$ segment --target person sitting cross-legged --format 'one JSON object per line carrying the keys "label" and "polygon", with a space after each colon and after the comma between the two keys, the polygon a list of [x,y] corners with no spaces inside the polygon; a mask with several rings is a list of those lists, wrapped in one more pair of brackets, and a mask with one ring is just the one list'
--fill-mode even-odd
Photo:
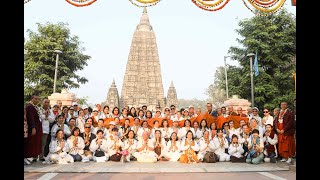
{"label": "person sitting cross-legged", "polygon": [[107,140],[105,139],[103,139],[103,131],[99,129],[96,133],[97,133],[97,137],[95,139],[94,138],[90,144],[90,151],[93,152],[93,160],[97,162],[103,162],[108,161],[109,157],[108,152]]}
{"label": "person sitting cross-legged", "polygon": [[73,163],[74,161],[73,157],[70,155],[68,153],[70,149],[67,142],[64,139],[64,134],[62,129],[58,129],[56,132],[56,139],[52,140],[49,145],[49,154],[46,156],[45,161],[47,163],[53,163],[62,164]]}

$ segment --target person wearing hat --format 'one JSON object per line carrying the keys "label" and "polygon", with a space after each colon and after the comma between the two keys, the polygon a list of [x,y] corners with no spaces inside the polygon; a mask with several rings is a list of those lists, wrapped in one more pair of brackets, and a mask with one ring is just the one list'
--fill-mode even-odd
{"label": "person wearing hat", "polygon": [[[156,109],[153,115],[153,117],[158,117],[159,118],[163,117],[163,112],[162,114],[160,105],[156,105]],[[159,114],[156,116],[157,113],[160,113],[160,116]]]}
{"label": "person wearing hat", "polygon": [[195,111],[194,106],[190,105],[188,109],[189,109],[189,117],[191,118],[199,116],[195,113]]}
{"label": "person wearing hat", "polygon": [[185,110],[184,108],[183,115],[184,116],[182,116],[184,120],[189,119],[190,119],[189,112],[190,111],[186,108]]}
{"label": "person wearing hat", "polygon": [[255,108],[252,108],[252,114],[251,118],[255,118],[258,122],[258,125],[261,127],[263,127],[262,122],[262,120],[258,113],[259,113],[259,109],[257,107],[253,107]]}
{"label": "person wearing hat", "polygon": [[56,119],[57,115],[58,117],[59,111],[59,105],[58,104],[54,104],[52,107],[52,111]]}
{"label": "person wearing hat", "polygon": [[99,113],[97,108],[93,108],[92,116],[93,122],[93,126],[96,127],[98,126],[99,114],[97,113]]}
{"label": "person wearing hat", "polygon": [[90,118],[90,112],[89,114],[88,106],[87,105],[83,105],[82,108],[82,109],[84,113],[84,117],[86,120],[89,116]]}
{"label": "person wearing hat", "polygon": [[163,118],[170,119],[171,119],[170,110],[170,108],[169,107],[165,107],[164,109]]}
{"label": "person wearing hat", "polygon": [[78,103],[77,102],[73,102],[72,105],[74,109],[74,111],[73,116],[77,118],[78,116],[78,109],[79,111]]}
{"label": "person wearing hat", "polygon": [[161,112],[162,111],[158,109],[158,111],[157,109],[153,116],[155,118],[162,118],[163,117]]}

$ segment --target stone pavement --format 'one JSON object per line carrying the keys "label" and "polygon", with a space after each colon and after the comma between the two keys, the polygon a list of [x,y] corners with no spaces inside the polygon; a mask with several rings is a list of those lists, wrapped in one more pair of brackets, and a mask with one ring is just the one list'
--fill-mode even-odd
{"label": "stone pavement", "polygon": [[77,162],[69,164],[44,164],[41,162],[37,162],[30,165],[24,165],[24,173],[38,172],[45,173],[49,172],[54,173],[85,173],[90,172],[103,173],[116,173],[121,172],[132,173],[136,172],[141,173],[141,172],[156,173],[167,172],[171,173],[196,172],[200,173],[207,172],[250,172],[283,171],[289,171],[289,167],[290,165],[284,162],[270,163],[264,163],[257,165],[250,164],[246,163],[237,163],[225,162],[209,163],[187,164],[183,164],[178,162],[160,161],[153,163],[138,163],[137,161],[133,161],[126,163],[108,161],[99,163],[95,162],[86,162],[88,163]]}

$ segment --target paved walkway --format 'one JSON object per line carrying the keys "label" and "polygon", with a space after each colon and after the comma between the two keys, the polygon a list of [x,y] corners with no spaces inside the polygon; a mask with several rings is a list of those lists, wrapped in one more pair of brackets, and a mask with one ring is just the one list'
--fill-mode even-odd
{"label": "paved walkway", "polygon": [[24,172],[27,173],[37,172],[38,173],[48,173],[46,172],[55,173],[117,173],[121,172],[130,173],[141,173],[145,172],[150,173],[158,173],[165,172],[172,173],[195,172],[199,173],[208,172],[219,172],[223,173],[230,172],[261,172],[284,171],[289,171],[289,164],[284,162],[270,163],[264,163],[257,165],[250,164],[246,163],[236,163],[226,162],[208,163],[188,164],[184,164],[177,162],[160,161],[155,163],[139,163],[135,161],[125,163],[108,161],[108,162],[99,163],[93,162],[84,163],[80,162],[76,162],[71,164],[42,164],[42,162],[33,163],[32,165],[24,165]]}

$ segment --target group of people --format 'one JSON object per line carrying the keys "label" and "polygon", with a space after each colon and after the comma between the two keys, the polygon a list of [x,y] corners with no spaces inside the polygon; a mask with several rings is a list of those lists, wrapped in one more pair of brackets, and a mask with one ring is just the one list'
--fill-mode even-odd
{"label": "group of people", "polygon": [[[235,120],[231,119],[218,128],[216,123],[209,124],[205,118],[198,121],[190,121],[191,118],[201,115],[200,109],[195,110],[193,106],[177,111],[175,106],[165,107],[162,113],[160,106],[157,107],[155,112],[149,111],[145,105],[140,109],[125,107],[121,110],[116,106],[109,113],[109,107],[98,104],[89,113],[89,107],[84,104],[81,108],[75,101],[70,107],[62,105],[61,100],[51,107],[49,99],[43,99],[42,104],[38,106],[40,101],[38,96],[34,95],[25,107],[24,120],[25,124],[24,143],[24,164],[28,165],[40,160],[44,163],[56,163],[63,164],[78,161],[85,162],[94,161],[98,162],[115,161],[127,162],[131,161],[146,162],[169,161],[179,161],[183,163],[195,163],[204,162],[213,163],[219,161],[244,162],[255,164],[266,162],[276,163],[278,156],[284,162],[291,163],[295,153],[295,119],[294,112],[289,109],[287,102],[281,102],[280,107],[273,110],[273,117],[271,113],[271,109],[263,109],[264,117],[259,117],[258,108],[249,108],[247,114],[243,112],[241,107],[237,107],[237,112],[233,111],[233,106],[223,107],[213,110],[211,103],[207,103],[207,113],[215,117],[239,116],[244,118],[239,121],[240,126],[235,128]],[[162,119],[153,121],[153,128],[148,123],[149,118],[158,118]],[[184,121],[183,127],[178,126],[180,121]],[[113,121],[105,121],[111,117]],[[133,118],[134,122],[129,121]]]}

